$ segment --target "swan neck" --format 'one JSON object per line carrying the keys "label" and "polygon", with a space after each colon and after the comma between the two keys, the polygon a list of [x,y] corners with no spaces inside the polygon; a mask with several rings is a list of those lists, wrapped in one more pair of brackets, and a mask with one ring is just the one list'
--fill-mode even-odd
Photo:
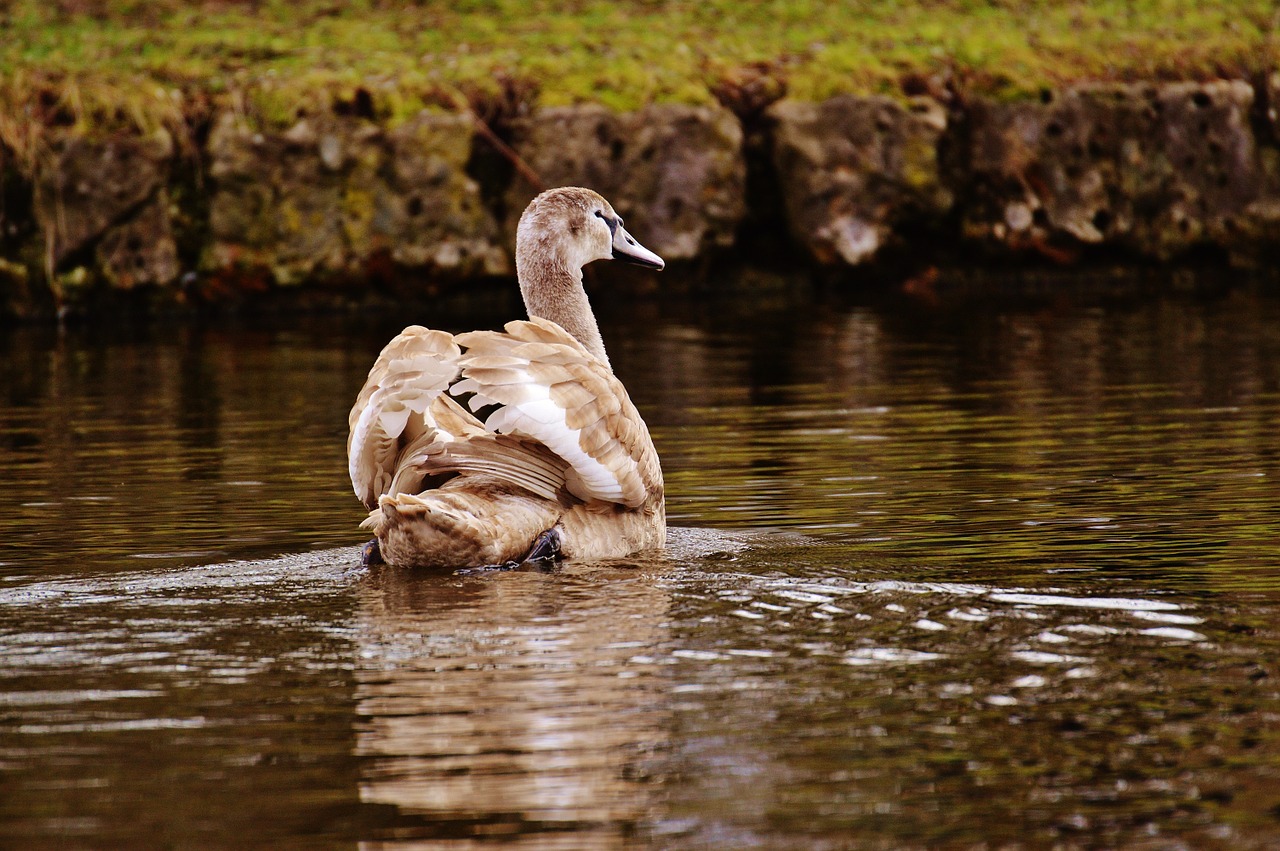
{"label": "swan neck", "polygon": [[606,365],[610,365],[597,322],[584,289],[581,268],[570,268],[560,261],[541,259],[533,261],[517,252],[517,273],[526,310],[531,317],[540,317],[557,323],[576,339],[592,354]]}

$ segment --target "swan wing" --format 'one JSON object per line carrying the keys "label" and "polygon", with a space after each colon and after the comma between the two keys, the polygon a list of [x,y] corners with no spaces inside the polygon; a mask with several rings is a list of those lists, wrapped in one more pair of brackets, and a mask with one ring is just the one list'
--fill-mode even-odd
{"label": "swan wing", "polygon": [[480,475],[510,482],[546,499],[557,500],[565,489],[568,464],[534,439],[492,433],[446,392],[459,375],[461,350],[452,335],[412,325],[391,341],[376,360],[349,416],[349,473],[355,493],[370,510],[383,494],[420,493],[430,476],[450,473]]}
{"label": "swan wing", "polygon": [[506,333],[482,331],[458,335],[456,341],[467,349],[460,359],[462,379],[450,391],[456,395],[472,394],[468,402],[472,412],[487,413],[485,428],[493,433],[536,441],[565,463],[565,485],[570,494],[585,501],[604,501],[635,509],[663,492],[661,468],[647,428],[623,386],[610,369],[557,324],[541,318],[507,323]]}
{"label": "swan wing", "polygon": [[448,434],[440,434],[428,412],[458,375],[461,350],[451,334],[411,325],[388,343],[375,362],[349,416],[348,456],[350,477],[355,493],[368,508],[374,508],[382,494],[389,492],[404,447],[450,438]]}

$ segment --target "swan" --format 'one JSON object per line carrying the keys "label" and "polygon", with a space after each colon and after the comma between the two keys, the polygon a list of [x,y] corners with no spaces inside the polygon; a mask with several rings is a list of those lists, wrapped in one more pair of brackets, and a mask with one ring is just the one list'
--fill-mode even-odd
{"label": "swan", "polygon": [[503,331],[475,331],[456,335],[410,325],[382,349],[349,415],[348,458],[352,488],[370,513],[361,525],[376,536],[363,550],[363,562],[410,567],[514,567],[527,562],[618,557],[664,546],[666,533],[663,475],[648,429],[612,368],[582,282],[582,267],[597,259],[617,259],[661,271],[665,261],[633,239],[610,204],[596,192],[578,186],[547,190],[533,199],[519,220],[516,243],[516,273],[529,319],[509,322]]}

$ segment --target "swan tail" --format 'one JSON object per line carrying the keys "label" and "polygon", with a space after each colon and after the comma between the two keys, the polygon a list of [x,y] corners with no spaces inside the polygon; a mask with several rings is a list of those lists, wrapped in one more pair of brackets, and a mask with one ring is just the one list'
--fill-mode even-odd
{"label": "swan tail", "polygon": [[497,480],[481,483],[469,477],[465,488],[450,487],[454,480],[441,487],[418,494],[399,493],[382,495],[377,507],[362,526],[374,532],[384,559],[390,566],[456,568],[496,565],[523,560],[541,534],[559,523],[561,511],[557,505]]}

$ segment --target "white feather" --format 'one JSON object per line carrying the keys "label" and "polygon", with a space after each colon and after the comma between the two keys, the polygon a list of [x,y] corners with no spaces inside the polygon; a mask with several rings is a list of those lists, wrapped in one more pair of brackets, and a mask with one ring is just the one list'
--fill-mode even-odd
{"label": "white feather", "polygon": [[412,411],[408,406],[397,410],[382,410],[378,418],[379,423],[388,437],[396,440],[403,432]]}
{"label": "white feather", "polygon": [[370,447],[370,428],[378,418],[378,411],[373,405],[369,405],[361,413],[350,442],[349,473],[356,496],[364,500],[366,491],[371,490],[371,483],[366,480],[362,469],[367,463],[366,454]]}
{"label": "white feather", "polygon": [[540,441],[569,464],[586,489],[577,496],[620,502],[624,497],[620,481],[609,469],[583,451],[580,444],[581,430],[568,428],[566,421],[566,411],[550,399],[550,389],[544,385],[532,383],[525,385],[532,397],[530,401],[503,407],[491,414],[486,423],[486,429],[503,433],[523,435]]}

